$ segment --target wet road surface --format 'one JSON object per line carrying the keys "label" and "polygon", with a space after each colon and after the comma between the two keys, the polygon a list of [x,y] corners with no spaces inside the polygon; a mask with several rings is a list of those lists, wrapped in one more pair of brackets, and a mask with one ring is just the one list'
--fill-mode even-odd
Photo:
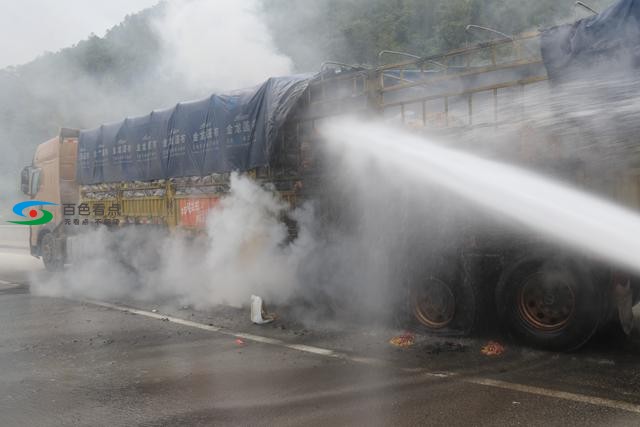
{"label": "wet road surface", "polygon": [[640,337],[623,342],[603,340],[575,354],[555,354],[508,346],[505,355],[491,359],[479,353],[484,341],[420,337],[410,349],[397,349],[387,342],[398,330],[346,328],[306,328],[283,321],[263,326],[250,325],[247,311],[221,307],[204,312],[186,308],[117,302],[109,307],[91,303],[30,295],[28,271],[39,269],[39,263],[15,249],[0,249],[0,396],[0,425],[486,425],[640,425]]}

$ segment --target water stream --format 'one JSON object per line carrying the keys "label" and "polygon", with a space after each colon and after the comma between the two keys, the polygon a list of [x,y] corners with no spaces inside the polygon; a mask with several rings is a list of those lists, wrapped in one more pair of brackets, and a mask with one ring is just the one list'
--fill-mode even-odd
{"label": "water stream", "polygon": [[541,233],[559,243],[569,246],[620,266],[640,272],[640,215],[633,211],[541,175],[510,165],[487,159],[465,152],[443,146],[427,139],[392,127],[348,120],[341,120],[326,124],[322,130],[329,141],[329,146],[344,156],[368,157],[387,167],[391,179],[401,179],[420,184],[434,185],[473,203],[487,211],[505,216],[534,231]]}

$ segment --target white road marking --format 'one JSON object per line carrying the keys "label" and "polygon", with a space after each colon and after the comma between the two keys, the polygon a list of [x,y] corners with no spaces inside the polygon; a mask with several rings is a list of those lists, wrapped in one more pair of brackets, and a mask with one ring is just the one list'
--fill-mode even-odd
{"label": "white road marking", "polygon": [[531,394],[583,403],[631,412],[640,414],[640,406],[632,403],[590,396],[567,392],[520,384],[506,382],[497,380],[482,378],[471,378],[462,380],[468,383],[498,388],[521,392]]}
{"label": "white road marking", "polygon": [[299,344],[286,344],[285,347],[296,350],[315,354],[320,355],[332,357],[342,357],[346,358],[346,355],[342,355],[332,350],[320,348],[312,346],[305,345]]}
{"label": "white road marking", "polygon": [[[299,351],[318,355],[346,360],[357,363],[375,366],[391,366],[388,362],[377,359],[353,356],[332,350],[313,346],[287,343],[281,340],[247,333],[239,333],[218,327],[152,312],[93,300],[85,300],[87,303],[124,312],[128,312],[160,320],[165,320],[182,325],[223,334],[251,341],[279,346]],[[491,387],[586,404],[640,414],[640,405],[627,402],[614,400],[526,385],[479,377],[465,378],[457,376],[461,382],[472,384]],[[429,377],[448,378],[458,375],[452,372],[430,372],[422,370],[407,369],[406,372],[415,372],[419,375]]]}
{"label": "white road marking", "polygon": [[280,346],[295,350],[318,355],[342,359],[360,363],[375,365],[383,365],[387,363],[377,359],[349,356],[349,355],[332,350],[308,345],[288,343],[278,339],[261,336],[253,334],[236,332],[226,329],[162,314],[99,301],[93,300],[84,300],[84,302],[103,307],[144,316],[160,320],[166,320],[178,324],[204,330],[216,332],[233,337],[261,343]]}
{"label": "white road marking", "polygon": [[10,289],[15,288],[21,286],[21,285],[16,283],[0,280],[0,289]]}

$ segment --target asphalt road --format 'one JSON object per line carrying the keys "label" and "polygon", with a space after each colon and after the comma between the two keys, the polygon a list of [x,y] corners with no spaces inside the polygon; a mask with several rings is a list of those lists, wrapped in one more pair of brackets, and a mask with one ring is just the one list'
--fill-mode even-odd
{"label": "asphalt road", "polygon": [[371,425],[640,425],[640,336],[624,341],[603,338],[577,353],[565,355],[541,352],[509,345],[501,357],[490,358],[479,352],[486,339],[472,340],[418,337],[415,345],[404,350],[387,343],[397,331],[382,328],[303,326],[283,319],[265,327],[250,324],[247,311],[221,306],[204,312],[166,304],[102,301],[87,302],[30,295],[30,272],[38,271],[41,265],[19,249],[0,249],[0,425]]}

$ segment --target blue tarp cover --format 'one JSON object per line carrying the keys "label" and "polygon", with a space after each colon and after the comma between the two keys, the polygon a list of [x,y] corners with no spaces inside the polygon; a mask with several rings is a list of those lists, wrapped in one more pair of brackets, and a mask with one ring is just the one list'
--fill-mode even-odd
{"label": "blue tarp cover", "polygon": [[575,73],[584,72],[605,63],[609,72],[624,71],[635,68],[640,65],[640,0],[619,0],[599,14],[583,19],[571,24],[557,26],[543,31],[541,37],[541,46],[542,54],[550,79],[555,81],[562,80],[565,76],[571,78]]}
{"label": "blue tarp cover", "polygon": [[180,103],[172,108],[154,111],[144,116],[129,118],[119,122],[103,125],[97,128],[80,132],[77,168],[78,183],[87,184],[138,180],[143,181],[175,177],[194,176],[248,169],[267,165],[279,130],[299,98],[306,89],[312,77],[308,74],[270,79],[255,88],[219,95],[214,95],[202,100]]}

